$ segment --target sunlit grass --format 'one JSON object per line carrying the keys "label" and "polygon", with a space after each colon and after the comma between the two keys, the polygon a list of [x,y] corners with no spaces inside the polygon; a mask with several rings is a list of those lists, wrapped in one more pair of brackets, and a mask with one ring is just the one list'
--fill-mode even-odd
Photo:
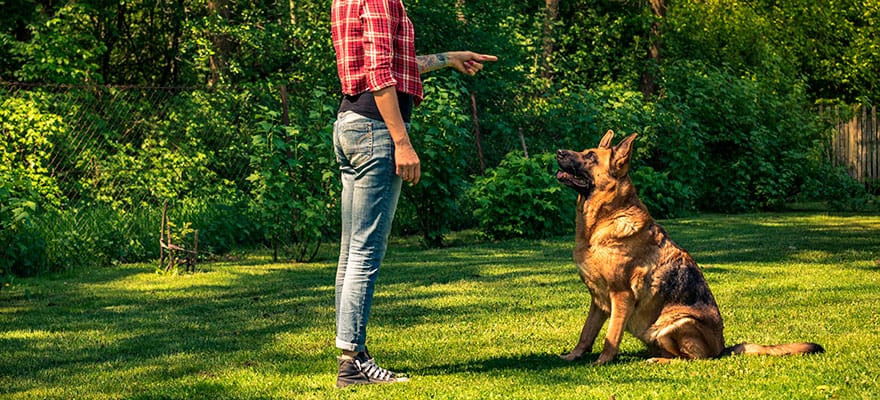
{"label": "sunlit grass", "polygon": [[662,222],[673,238],[701,263],[725,318],[727,344],[744,341],[768,343],[809,340],[825,345],[827,354],[804,357],[737,357],[660,365],[646,364],[642,344],[627,334],[618,362],[598,368],[588,362],[566,363],[555,356],[575,345],[590,299],[571,262],[572,234],[549,240],[472,243],[470,234],[452,238],[453,247],[425,251],[410,238],[394,239],[380,276],[370,327],[370,349],[384,366],[411,374],[409,384],[335,389],[333,282],[335,270],[334,249],[327,248],[321,261],[313,264],[273,263],[261,254],[236,262],[202,264],[202,271],[192,275],[158,276],[153,265],[128,265],[19,280],[0,294],[0,398],[154,399],[355,398],[517,399],[774,398],[875,398],[880,391],[878,355],[880,343],[880,216],[803,214],[708,215]]}

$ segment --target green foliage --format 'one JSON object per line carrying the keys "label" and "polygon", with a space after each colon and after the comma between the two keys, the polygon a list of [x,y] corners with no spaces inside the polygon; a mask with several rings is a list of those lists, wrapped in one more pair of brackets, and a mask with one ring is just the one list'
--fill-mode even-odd
{"label": "green foliage", "polygon": [[414,226],[426,245],[437,248],[443,244],[443,236],[452,228],[463,225],[462,219],[467,217],[460,207],[460,200],[464,197],[467,186],[465,152],[470,141],[468,129],[469,119],[462,104],[466,92],[460,80],[455,77],[439,78],[427,78],[425,84],[426,100],[414,114],[410,131],[410,137],[419,156],[422,174],[419,184],[403,188],[403,195],[407,201],[401,205],[403,219],[398,221],[405,226]]}
{"label": "green foliage", "polygon": [[[814,118],[806,107],[804,93],[801,87],[796,86],[789,92],[780,93],[776,87],[747,77],[740,78],[723,71],[692,62],[668,67],[665,76],[666,97],[659,102],[664,115],[673,117],[657,126],[657,150],[662,151],[655,169],[662,169],[694,190],[698,208],[726,212],[739,212],[756,209],[779,207],[800,190],[800,177],[812,174],[814,150],[821,137]],[[703,74],[694,74],[693,70],[703,70]],[[692,151],[681,151],[682,147]]]}
{"label": "green foliage", "polygon": [[811,99],[830,99],[877,104],[876,83],[880,77],[877,27],[880,7],[877,2],[854,0],[802,0],[737,2],[711,0],[696,2],[670,2],[663,46],[668,56],[674,59],[700,60],[716,67],[728,67],[740,73],[755,73],[764,81],[771,82],[781,79],[803,79]]}
{"label": "green foliage", "polygon": [[880,198],[866,192],[865,186],[853,178],[843,168],[834,167],[827,163],[817,163],[815,172],[804,177],[803,189],[795,199],[805,202],[818,201],[826,203],[831,209],[842,211],[875,211],[880,210]]}
{"label": "green foliage", "polygon": [[474,215],[483,234],[492,239],[503,239],[516,237],[539,238],[557,235],[573,230],[575,196],[574,192],[560,185],[555,179],[556,163],[554,154],[545,153],[536,155],[530,158],[512,152],[495,168],[487,170],[485,176],[477,177],[469,193],[475,206]]}
{"label": "green foliage", "polygon": [[31,276],[48,270],[48,265],[46,251],[46,242],[35,227],[35,220],[37,216],[37,205],[32,201],[12,196],[8,186],[3,182],[4,186],[0,186],[0,245],[2,249],[0,256],[0,268],[7,274],[15,274],[21,276]]}
{"label": "green foliage", "polygon": [[[23,274],[154,258],[160,204],[173,202],[176,221],[187,221],[202,233],[199,246],[214,254],[259,244],[288,249],[304,260],[337,230],[338,180],[329,131],[338,102],[338,86],[326,2],[176,2],[172,4],[86,0],[61,4],[28,0],[5,0],[0,18],[0,80],[74,85],[2,93],[0,112],[0,220],[5,270]],[[870,208],[872,203],[856,183],[828,165],[822,146],[828,140],[809,105],[829,101],[877,103],[879,5],[857,0],[666,1],[666,17],[655,16],[648,2],[580,0],[560,3],[556,21],[545,19],[547,2],[416,0],[406,4],[416,27],[419,55],[465,48],[501,57],[473,78],[442,71],[425,77],[427,99],[414,115],[412,135],[423,164],[422,183],[405,189],[396,225],[404,233],[419,233],[426,244],[438,247],[450,231],[476,225],[477,197],[465,195],[481,162],[493,167],[522,147],[521,136],[531,155],[592,147],[607,129],[639,135],[631,173],[643,200],[657,217],[677,216],[697,209],[728,212],[777,208],[791,200],[825,200],[840,208]],[[493,183],[510,191],[556,187],[555,181],[523,187],[515,168],[506,165]],[[280,126],[278,83],[288,84],[289,125]],[[647,100],[638,90],[641,78],[654,77],[659,89]],[[545,218],[567,220],[537,207],[528,216],[539,227]],[[483,160],[478,160],[470,134],[479,122]],[[498,235],[529,235],[538,229],[510,226]],[[159,86],[144,88],[94,86],[103,82]],[[647,55],[659,43],[659,63]]]}
{"label": "green foliage", "polygon": [[[114,131],[105,132],[99,143],[99,148],[104,147],[103,154],[75,154],[67,158],[91,161],[89,156],[98,158],[98,172],[87,171],[80,173],[88,177],[82,189],[90,197],[117,207],[158,207],[166,200],[193,197],[211,198],[229,196],[243,185],[234,181],[249,168],[246,156],[246,134],[238,118],[252,113],[244,109],[247,103],[259,101],[250,91],[235,92],[219,91],[169,92],[167,101],[157,113],[148,99],[136,98],[130,102],[124,118],[137,121],[134,129],[122,132]],[[80,162],[77,168],[87,167],[94,168],[90,163]],[[126,182],[123,186],[117,185],[119,181]]]}
{"label": "green foliage", "polygon": [[660,172],[646,165],[631,170],[630,175],[641,199],[654,218],[674,218],[679,217],[690,212],[695,195],[693,188],[678,180],[670,178],[669,172]]}
{"label": "green foliage", "polygon": [[[183,200],[179,206],[174,208],[172,215],[182,221],[190,221],[193,228],[199,229],[199,253],[206,256],[227,254],[238,249],[251,247],[263,241],[264,237],[257,219],[253,216],[249,207],[249,199],[242,193],[230,193],[226,196],[220,196],[209,198],[194,198]],[[134,227],[131,231],[142,231]]]}
{"label": "green foliage", "polygon": [[284,126],[280,124],[280,113],[261,106],[261,112],[258,116],[258,127],[253,137],[251,162],[254,172],[247,178],[253,186],[252,209],[258,220],[266,241],[274,250],[276,258],[281,246],[292,246],[293,257],[298,261],[307,261],[314,258],[322,242],[328,238],[330,230],[327,226],[327,221],[338,221],[334,215],[336,198],[331,188],[330,175],[325,168],[329,155],[333,153],[326,139],[331,132],[328,127],[321,131],[308,134],[298,126]]}
{"label": "green foliage", "polygon": [[26,197],[42,206],[57,207],[61,205],[61,195],[55,181],[49,174],[48,164],[53,151],[53,139],[64,131],[61,117],[41,111],[34,101],[14,98],[5,98],[0,101],[0,179],[8,188],[12,196],[18,196],[25,192],[33,192],[34,196]]}
{"label": "green foliage", "polygon": [[580,84],[596,87],[609,83],[636,82],[641,74],[649,43],[647,37],[653,19],[648,7],[639,7],[627,2],[585,1],[560,1],[560,19],[554,39],[559,48],[555,57],[554,71],[557,81],[565,86],[572,84]]}
{"label": "green foliage", "polygon": [[13,57],[21,61],[21,68],[13,73],[15,78],[22,81],[46,81],[71,84],[84,83],[102,83],[103,79],[99,71],[99,59],[106,50],[106,43],[97,39],[92,31],[93,21],[91,15],[95,10],[88,2],[69,2],[48,14],[41,14],[31,27],[29,42],[13,42]]}
{"label": "green foliage", "polygon": [[64,131],[59,116],[42,112],[34,102],[15,98],[4,98],[0,103],[0,270],[26,276],[48,270],[46,247],[47,241],[40,233],[37,227],[41,214],[58,209],[62,204],[62,196],[56,182],[49,174],[48,163],[53,151],[52,138]]}

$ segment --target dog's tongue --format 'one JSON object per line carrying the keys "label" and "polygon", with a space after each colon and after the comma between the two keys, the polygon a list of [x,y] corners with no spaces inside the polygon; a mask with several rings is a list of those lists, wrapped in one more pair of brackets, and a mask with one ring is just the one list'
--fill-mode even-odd
{"label": "dog's tongue", "polygon": [[556,173],[556,178],[559,179],[563,179],[567,174],[567,173],[561,170],[558,170]]}

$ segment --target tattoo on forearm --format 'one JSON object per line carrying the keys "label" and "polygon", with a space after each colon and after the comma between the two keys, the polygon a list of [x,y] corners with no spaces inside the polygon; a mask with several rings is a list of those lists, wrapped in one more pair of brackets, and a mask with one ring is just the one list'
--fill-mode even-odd
{"label": "tattoo on forearm", "polygon": [[437,54],[428,55],[422,56],[417,56],[417,62],[419,69],[419,73],[425,73],[437,70],[447,66],[448,64],[448,55],[445,53],[439,53]]}

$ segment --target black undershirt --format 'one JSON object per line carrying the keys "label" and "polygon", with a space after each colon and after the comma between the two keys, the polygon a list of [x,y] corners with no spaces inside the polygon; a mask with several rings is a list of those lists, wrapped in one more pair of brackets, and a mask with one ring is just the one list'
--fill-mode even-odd
{"label": "black undershirt", "polygon": [[[338,112],[352,111],[360,115],[377,120],[384,121],[379,110],[372,92],[367,91],[357,95],[344,95]],[[404,123],[409,123],[413,107],[413,96],[408,94],[397,91],[397,95],[400,110]]]}

